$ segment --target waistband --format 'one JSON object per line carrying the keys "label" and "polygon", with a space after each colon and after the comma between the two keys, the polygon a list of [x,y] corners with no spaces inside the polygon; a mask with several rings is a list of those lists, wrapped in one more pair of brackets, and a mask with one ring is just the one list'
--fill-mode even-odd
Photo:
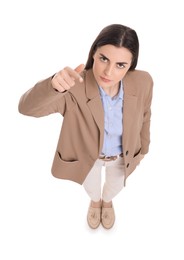
{"label": "waistband", "polygon": [[108,156],[101,154],[103,155],[99,155],[99,159],[105,161],[113,161],[119,158],[119,157],[123,157],[123,153],[120,154],[115,156]]}

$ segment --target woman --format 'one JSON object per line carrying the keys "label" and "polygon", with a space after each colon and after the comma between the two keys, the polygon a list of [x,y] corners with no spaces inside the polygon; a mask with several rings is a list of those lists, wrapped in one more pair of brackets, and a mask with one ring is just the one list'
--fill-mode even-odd
{"label": "woman", "polygon": [[[86,65],[81,64],[74,70],[69,67],[66,67],[51,77],[38,83],[21,97],[19,104],[19,112],[25,115],[37,117],[45,116],[57,112],[63,116],[63,121],[60,135],[52,167],[52,175],[58,178],[71,180],[83,185],[86,191],[91,199],[87,216],[87,220],[90,227],[94,229],[98,227],[101,223],[105,229],[110,229],[115,221],[115,215],[112,200],[122,189],[128,176],[134,171],[136,167],[144,156],[148,152],[150,140],[150,124],[152,92],[153,81],[150,75],[144,71],[135,70],[138,60],[139,44],[136,32],[132,29],[119,24],[113,24],[104,28],[99,34],[91,47]],[[101,172],[103,165],[105,168],[105,182],[101,191]]]}

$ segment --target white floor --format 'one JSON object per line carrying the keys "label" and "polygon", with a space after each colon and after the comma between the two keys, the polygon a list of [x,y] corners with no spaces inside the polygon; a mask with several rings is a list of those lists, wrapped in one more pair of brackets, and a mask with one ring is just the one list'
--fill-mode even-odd
{"label": "white floor", "polygon": [[[165,137],[161,130],[157,136],[156,116],[153,116],[152,129],[152,143],[150,147],[150,152],[132,175],[128,178],[126,188],[113,200],[116,213],[116,222],[114,228],[108,231],[101,227],[95,231],[90,229],[86,222],[86,216],[89,203],[89,199],[82,186],[72,182],[56,179],[51,175],[50,170],[57,140],[61,117],[58,115],[37,119],[25,117],[17,113],[17,111],[12,111],[11,121],[5,121],[3,126],[4,130],[3,148],[1,157],[0,192],[1,211],[0,218],[0,230],[1,248],[0,252],[3,256],[2,260],[17,259],[23,260],[36,259],[61,259],[63,255],[69,259],[81,257],[89,259],[100,258],[131,259],[164,259],[169,258],[178,260],[183,259],[184,224],[183,201],[184,194],[183,187],[183,173],[181,156],[176,157],[174,153],[175,148],[172,140]],[[165,149],[166,142],[169,142],[168,149]]]}
{"label": "white floor", "polygon": [[[4,8],[0,7],[0,23],[2,27],[1,34],[1,61],[0,137],[0,259],[4,260],[63,259],[70,260],[74,259],[155,260],[169,259],[180,260],[184,259],[183,243],[184,239],[184,216],[183,205],[184,191],[183,148],[184,144],[183,133],[183,60],[182,53],[183,39],[179,37],[183,30],[181,21],[183,15],[179,0],[165,4],[143,1],[144,0],[124,3],[118,0],[110,4],[106,15],[107,1],[101,2],[101,6],[93,6],[90,12],[91,18],[82,11],[83,1],[72,1],[76,8],[71,7],[71,2],[65,3],[64,18],[61,2],[56,0],[48,1],[31,1],[28,6],[23,0],[14,1],[10,0],[5,3]],[[56,179],[51,175],[50,170],[57,142],[62,118],[58,115],[52,115],[48,117],[37,119],[23,116],[18,113],[17,107],[20,96],[37,81],[51,75],[62,67],[67,65],[76,66],[80,61],[80,54],[85,63],[88,48],[100,28],[115,21],[120,22],[138,28],[141,41],[141,47],[139,68],[148,70],[152,74],[155,84],[152,111],[151,138],[150,152],[134,173],[128,178],[126,188],[113,200],[116,213],[116,220],[114,228],[108,231],[100,227],[96,230],[90,230],[86,222],[86,216],[89,203],[89,199],[81,186],[75,183]],[[85,31],[86,42],[78,41],[85,21],[90,29]],[[83,51],[83,43],[86,48],[82,53],[77,51],[81,46]],[[73,10],[72,16],[73,20],[68,17],[69,10]],[[93,18],[95,19],[98,26],[94,26]],[[82,22],[77,19],[83,17]],[[67,21],[72,21],[66,25]]]}

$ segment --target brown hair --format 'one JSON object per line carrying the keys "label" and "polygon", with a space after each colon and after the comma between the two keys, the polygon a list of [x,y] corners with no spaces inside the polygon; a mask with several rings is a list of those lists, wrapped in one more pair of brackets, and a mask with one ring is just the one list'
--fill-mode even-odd
{"label": "brown hair", "polygon": [[105,45],[109,44],[113,45],[117,47],[123,47],[128,49],[132,54],[133,58],[132,57],[132,62],[130,67],[129,70],[134,70],[136,67],[138,59],[139,49],[139,42],[138,37],[135,31],[135,30],[132,29],[126,26],[119,24],[113,24],[104,28],[99,34],[93,43],[89,52],[88,59],[86,63],[85,69],[87,70],[92,68],[93,66],[93,56],[97,49],[98,48]]}

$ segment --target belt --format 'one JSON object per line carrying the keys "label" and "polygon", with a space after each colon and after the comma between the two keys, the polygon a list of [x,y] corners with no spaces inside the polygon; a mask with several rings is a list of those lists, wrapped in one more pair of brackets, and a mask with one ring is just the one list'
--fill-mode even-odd
{"label": "belt", "polygon": [[107,161],[113,161],[119,158],[119,157],[123,157],[123,153],[119,154],[121,155],[112,156],[100,155],[99,158],[100,160]]}

